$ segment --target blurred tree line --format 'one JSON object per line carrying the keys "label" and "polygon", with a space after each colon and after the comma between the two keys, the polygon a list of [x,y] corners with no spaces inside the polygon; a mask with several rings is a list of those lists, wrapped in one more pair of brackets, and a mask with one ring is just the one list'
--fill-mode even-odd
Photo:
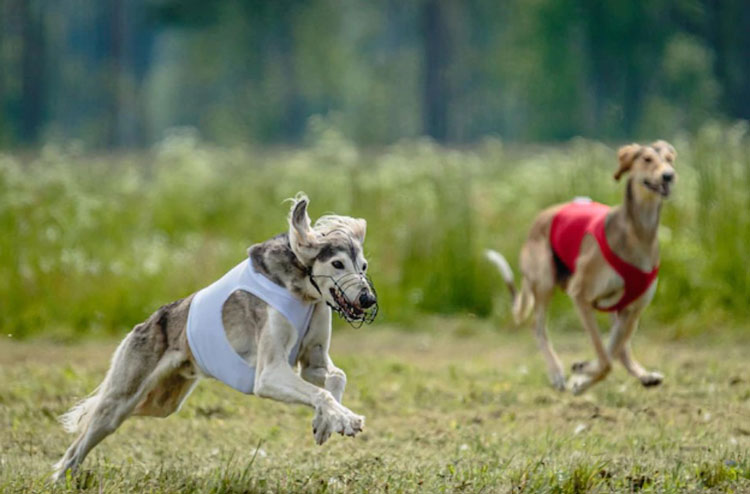
{"label": "blurred tree line", "polygon": [[576,135],[607,139],[670,134],[681,129],[693,130],[707,118],[750,119],[750,3],[745,0],[368,0],[0,0],[0,144],[5,147],[31,146],[48,141],[77,139],[90,148],[147,147],[172,126],[195,126],[205,138],[221,143],[296,143],[302,140],[311,117],[320,116],[360,144],[378,144],[424,134],[443,142],[462,143],[490,133],[512,140],[561,140]]}

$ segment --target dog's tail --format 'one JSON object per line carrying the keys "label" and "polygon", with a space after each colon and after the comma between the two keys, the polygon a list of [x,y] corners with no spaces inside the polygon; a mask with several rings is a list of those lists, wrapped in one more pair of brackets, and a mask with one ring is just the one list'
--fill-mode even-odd
{"label": "dog's tail", "polygon": [[523,280],[520,293],[516,288],[513,271],[509,264],[503,255],[496,251],[491,249],[485,249],[485,257],[496,266],[510,292],[512,299],[512,312],[516,324],[520,324],[528,318],[534,306],[534,297],[525,280]]}
{"label": "dog's tail", "polygon": [[126,346],[127,338],[125,338],[116,349],[111,359],[112,363],[104,379],[89,396],[80,400],[68,411],[57,418],[65,431],[72,434],[84,430],[91,418],[102,397],[108,388],[113,377],[113,373],[114,363],[118,361]]}

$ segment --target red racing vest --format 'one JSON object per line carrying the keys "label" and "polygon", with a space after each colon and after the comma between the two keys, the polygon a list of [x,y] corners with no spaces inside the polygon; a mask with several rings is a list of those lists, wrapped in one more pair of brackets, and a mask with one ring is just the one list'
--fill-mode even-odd
{"label": "red racing vest", "polygon": [[657,277],[659,268],[657,264],[651,272],[645,272],[621,259],[611,249],[607,241],[605,231],[605,223],[610,207],[587,199],[579,199],[564,205],[557,213],[552,220],[550,228],[550,242],[554,252],[571,273],[575,272],[576,264],[583,238],[587,234],[591,234],[596,240],[603,256],[612,269],[620,275],[624,282],[624,293],[617,303],[609,307],[594,307],[598,310],[612,312],[621,310],[645,293]]}

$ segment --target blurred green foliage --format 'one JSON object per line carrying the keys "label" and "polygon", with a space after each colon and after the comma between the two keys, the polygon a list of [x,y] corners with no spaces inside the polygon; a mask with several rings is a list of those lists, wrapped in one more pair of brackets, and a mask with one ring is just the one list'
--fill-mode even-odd
{"label": "blurred green foliage", "polygon": [[[120,332],[140,321],[160,305],[186,295],[216,279],[244,257],[246,247],[285,230],[288,205],[282,201],[301,190],[309,193],[313,218],[330,211],[368,219],[366,250],[382,307],[382,321],[419,323],[421,313],[492,315],[501,324],[509,326],[508,297],[495,270],[482,259],[481,250],[490,246],[504,252],[513,264],[534,215],[540,208],[584,194],[606,203],[620,202],[623,186],[612,181],[616,148],[579,138],[559,146],[513,146],[492,138],[465,149],[444,148],[427,139],[406,140],[377,151],[357,147],[337,130],[318,121],[303,148],[267,150],[210,146],[188,131],[175,132],[147,153],[91,155],[71,147],[46,146],[35,156],[0,155],[0,328],[19,338],[42,333],[69,336]],[[750,314],[750,162],[750,138],[747,125],[724,126],[711,123],[693,135],[676,136],[678,183],[674,197],[665,205],[661,230],[662,269],[656,298],[646,317],[666,324],[675,335],[700,329],[705,322],[715,327],[744,324]],[[576,320],[568,303],[560,296],[555,306],[563,326]]]}

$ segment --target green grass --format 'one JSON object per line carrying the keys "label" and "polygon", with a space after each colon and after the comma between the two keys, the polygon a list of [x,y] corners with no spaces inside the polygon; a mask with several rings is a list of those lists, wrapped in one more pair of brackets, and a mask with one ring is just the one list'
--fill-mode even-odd
{"label": "green grass", "polygon": [[[430,318],[421,321],[425,331],[406,332],[387,327],[379,331],[345,330],[335,334],[332,348],[335,361],[349,374],[345,404],[368,418],[365,432],[354,439],[335,436],[322,447],[314,446],[311,428],[312,410],[241,395],[215,382],[202,382],[178,414],[165,419],[133,418],[91,453],[79,477],[53,489],[44,482],[51,464],[58,459],[71,440],[54,419],[103,377],[115,340],[67,345],[43,341],[17,342],[5,337],[0,346],[0,492],[206,493],[511,492],[517,493],[750,492],[750,378],[747,372],[747,346],[737,333],[723,340],[714,336],[677,341],[637,334],[633,348],[644,364],[666,373],[666,383],[659,389],[644,389],[618,365],[608,379],[580,398],[558,393],[547,386],[542,363],[528,332],[497,332],[486,322],[464,318],[445,320]],[[582,332],[552,335],[566,363],[592,355]]]}
{"label": "green grass", "polygon": [[[579,139],[557,146],[511,146],[492,138],[465,149],[444,149],[427,140],[407,141],[379,150],[358,149],[335,132],[324,129],[302,149],[213,148],[186,134],[172,135],[146,154],[86,155],[73,148],[46,147],[32,156],[0,155],[0,329],[19,338],[46,333],[66,338],[118,333],[142,320],[160,304],[172,301],[210,283],[243,258],[247,247],[284,230],[288,205],[281,202],[301,189],[309,193],[313,217],[330,211],[365,217],[369,225],[366,248],[382,307],[382,322],[416,323],[424,314],[472,314],[508,322],[507,296],[497,274],[481,256],[488,245],[505,252],[513,264],[532,219],[540,208],[584,194],[607,203],[619,203],[623,186],[613,181],[616,147]],[[663,258],[658,294],[646,316],[675,336],[701,331],[706,324],[743,327],[750,314],[750,210],[750,136],[744,123],[730,127],[708,124],[697,135],[670,137],[679,152],[677,167],[680,177],[673,199],[665,206],[660,236]],[[574,319],[567,303],[557,302],[552,311],[570,324]]]}

